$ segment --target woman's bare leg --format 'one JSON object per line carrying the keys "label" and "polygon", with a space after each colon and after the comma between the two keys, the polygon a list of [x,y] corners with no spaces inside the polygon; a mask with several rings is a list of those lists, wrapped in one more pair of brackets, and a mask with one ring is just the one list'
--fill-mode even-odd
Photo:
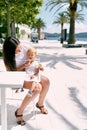
{"label": "woman's bare leg", "polygon": [[44,101],[47,93],[49,89],[50,82],[48,78],[44,76],[41,76],[41,80],[42,90],[41,90],[38,102],[38,105],[41,106],[44,104]]}
{"label": "woman's bare leg", "polygon": [[[25,98],[23,99],[21,106],[18,108],[18,110],[17,110],[17,115],[22,115],[26,107],[27,107],[28,104],[36,98],[36,96],[39,94],[42,88],[41,88],[41,85],[40,84],[37,84],[37,86],[35,87],[32,97],[31,97],[27,95],[25,96]],[[30,84],[29,83],[25,83],[25,87],[23,87],[29,89],[29,87],[28,86],[30,86]],[[18,122],[18,121],[22,120],[22,117],[17,117],[16,120]],[[27,85],[29,85],[27,86]]]}
{"label": "woman's bare leg", "polygon": [[21,106],[20,106],[18,111],[19,113],[23,113],[28,104],[35,99],[38,94],[37,92],[33,92],[33,93],[32,97],[31,97],[27,95],[25,97],[22,102]]}

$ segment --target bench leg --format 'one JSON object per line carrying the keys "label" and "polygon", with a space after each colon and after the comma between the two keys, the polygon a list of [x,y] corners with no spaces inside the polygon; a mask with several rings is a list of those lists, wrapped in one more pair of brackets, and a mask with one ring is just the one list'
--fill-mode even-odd
{"label": "bench leg", "polygon": [[1,125],[2,130],[7,130],[7,112],[6,99],[6,89],[5,88],[1,88],[1,123],[2,127]]}

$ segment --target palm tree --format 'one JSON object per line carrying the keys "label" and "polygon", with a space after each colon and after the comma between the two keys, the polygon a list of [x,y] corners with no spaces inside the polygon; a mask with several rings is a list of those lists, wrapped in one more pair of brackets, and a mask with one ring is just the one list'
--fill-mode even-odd
{"label": "palm tree", "polygon": [[38,18],[36,21],[35,26],[34,24],[34,28],[38,29],[37,30],[39,40],[40,38],[41,40],[41,29],[45,28],[46,26],[44,22],[41,18]]}
{"label": "palm tree", "polygon": [[[84,14],[81,13],[81,10],[80,10],[76,12],[75,17],[75,21],[79,22],[83,22],[84,20]],[[68,7],[67,11],[64,11],[64,13],[66,16],[69,22],[70,20],[70,12]]]}
{"label": "palm tree", "polygon": [[64,13],[64,12],[60,13],[59,14],[59,15],[53,23],[54,24],[58,24],[56,25],[60,24],[61,26],[61,43],[63,43],[63,36],[64,38],[63,33],[63,28],[64,24],[68,22],[68,20],[65,14]]}
{"label": "palm tree", "polygon": [[[75,17],[76,18],[74,18],[76,22],[83,22],[84,20],[84,16],[81,12],[81,10],[80,10],[76,12]],[[67,11],[64,12],[67,17],[67,19],[70,23],[70,12],[68,7]],[[71,38],[71,37],[70,36],[70,38]],[[69,39],[68,38],[68,40],[69,40]],[[76,40],[75,39],[75,41],[76,41]],[[69,41],[68,42],[69,44]]]}
{"label": "palm tree", "polygon": [[87,7],[87,0],[54,0],[56,1],[52,0],[49,0],[47,4],[47,8],[48,6],[52,7],[50,9],[50,12],[53,8],[57,8],[56,11],[57,12],[63,7],[67,5],[68,5],[69,9],[70,13],[69,11],[70,15],[70,24],[69,33],[69,37],[68,44],[74,44],[75,42],[75,18],[77,10],[78,5],[80,5],[81,9],[82,12],[83,7]]}

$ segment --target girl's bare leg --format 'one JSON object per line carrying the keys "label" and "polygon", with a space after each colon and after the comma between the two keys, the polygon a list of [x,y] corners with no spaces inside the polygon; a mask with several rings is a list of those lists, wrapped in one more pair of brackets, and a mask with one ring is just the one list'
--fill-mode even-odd
{"label": "girl's bare leg", "polygon": [[31,81],[31,87],[29,88],[28,95],[31,96],[33,95],[33,91],[37,83],[33,81],[32,83]]}

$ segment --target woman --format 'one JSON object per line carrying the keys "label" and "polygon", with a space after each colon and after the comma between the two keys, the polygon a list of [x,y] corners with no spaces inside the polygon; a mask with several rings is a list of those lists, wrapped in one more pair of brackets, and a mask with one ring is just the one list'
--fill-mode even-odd
{"label": "woman", "polygon": [[[26,59],[26,53],[29,48],[28,48],[20,43],[20,41],[14,37],[8,37],[5,41],[3,47],[3,55],[4,63],[6,67],[6,70],[9,71],[24,71],[27,66],[29,65],[27,60]],[[47,77],[41,75],[41,79],[40,84],[36,84],[35,88],[34,88],[32,97],[29,97],[27,94],[21,104],[21,106],[17,109],[15,113],[16,119],[17,124],[24,125],[25,125],[26,122],[23,119],[23,113],[28,104],[35,99],[38,94],[39,94],[39,98],[37,104],[36,102],[36,107],[40,109],[42,114],[48,114],[48,112],[46,108],[45,108],[43,104],[44,104],[44,101],[49,88],[49,83],[50,85],[48,78],[45,78]],[[24,81],[23,87],[27,89],[29,89],[31,86],[31,82],[27,81]]]}

